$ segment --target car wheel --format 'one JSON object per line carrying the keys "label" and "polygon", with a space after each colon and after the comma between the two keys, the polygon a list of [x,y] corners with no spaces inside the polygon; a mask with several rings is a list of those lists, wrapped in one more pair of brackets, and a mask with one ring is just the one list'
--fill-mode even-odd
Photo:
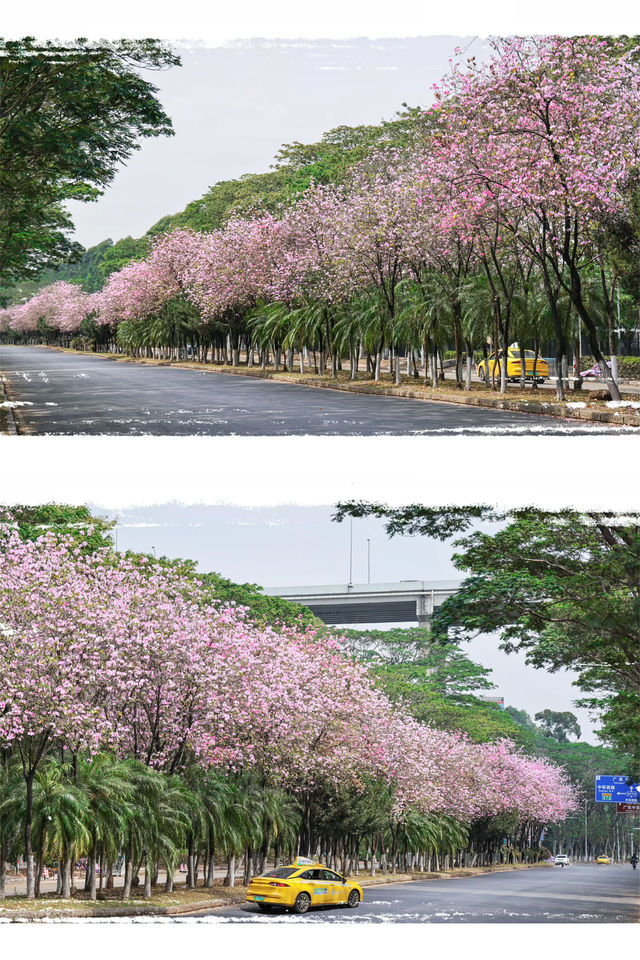
{"label": "car wheel", "polygon": [[293,907],[293,912],[297,914],[303,914],[308,911],[311,904],[311,899],[308,893],[302,892],[297,897]]}
{"label": "car wheel", "polygon": [[272,909],[272,905],[263,903],[258,903],[257,905],[260,911],[264,913],[270,913]]}
{"label": "car wheel", "polygon": [[360,902],[360,896],[357,890],[352,890],[349,895],[347,903],[348,907],[353,908],[357,907]]}

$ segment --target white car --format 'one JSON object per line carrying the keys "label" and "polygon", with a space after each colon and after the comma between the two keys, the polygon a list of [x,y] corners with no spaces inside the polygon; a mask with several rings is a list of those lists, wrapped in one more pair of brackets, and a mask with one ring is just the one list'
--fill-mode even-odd
{"label": "white car", "polygon": [[563,853],[558,853],[555,857],[554,863],[563,867],[569,865],[570,861],[568,855]]}

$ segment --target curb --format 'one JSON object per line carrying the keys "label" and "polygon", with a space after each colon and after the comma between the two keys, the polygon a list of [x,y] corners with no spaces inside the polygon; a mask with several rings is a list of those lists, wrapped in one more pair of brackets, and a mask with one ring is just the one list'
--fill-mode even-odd
{"label": "curb", "polygon": [[97,908],[61,910],[54,907],[49,909],[45,908],[31,911],[20,909],[11,912],[0,910],[0,924],[3,920],[12,921],[55,919],[100,918],[136,916],[174,916],[198,912],[216,907],[228,905],[233,902],[219,899],[201,901],[194,905],[186,904],[178,904],[164,907],[160,906],[116,906],[102,909]]}
{"label": "curb", "polygon": [[543,862],[532,864],[518,864],[498,865],[481,868],[457,868],[455,872],[432,872],[407,878],[405,874],[401,879],[397,879],[391,874],[380,880],[376,879],[370,883],[366,881],[362,884],[363,888],[382,886],[392,883],[401,883],[424,882],[439,880],[447,880],[466,879],[476,876],[541,868],[550,868],[551,864]]}
{"label": "curb", "polygon": [[[298,385],[356,393],[408,398],[421,401],[446,403],[489,408],[506,411],[545,416],[556,419],[575,419],[619,426],[629,426],[640,427],[640,416],[598,410],[557,408],[555,404],[542,401],[531,402],[468,396],[448,395],[444,397],[435,391],[426,390],[419,393],[407,387],[377,387],[366,385],[345,385],[338,383],[330,385],[310,382],[299,378],[280,378],[276,375],[266,374],[231,373],[234,375],[259,377]],[[232,371],[225,370],[220,372],[228,373]]]}

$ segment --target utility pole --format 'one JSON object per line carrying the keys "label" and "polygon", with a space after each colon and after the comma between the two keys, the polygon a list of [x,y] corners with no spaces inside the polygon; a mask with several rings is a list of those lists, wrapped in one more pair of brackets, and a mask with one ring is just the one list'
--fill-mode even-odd
{"label": "utility pole", "polygon": [[588,801],[586,798],[584,802],[585,804],[585,830],[584,853],[585,864],[588,859],[588,845],[587,834],[588,830],[587,807]]}
{"label": "utility pole", "polygon": [[353,522],[351,518],[350,523],[350,535],[349,558],[349,587],[351,587],[353,583],[352,571],[353,563]]}
{"label": "utility pole", "polygon": [[369,585],[371,581],[371,561],[370,544],[371,542],[369,538],[367,538],[367,581]]}

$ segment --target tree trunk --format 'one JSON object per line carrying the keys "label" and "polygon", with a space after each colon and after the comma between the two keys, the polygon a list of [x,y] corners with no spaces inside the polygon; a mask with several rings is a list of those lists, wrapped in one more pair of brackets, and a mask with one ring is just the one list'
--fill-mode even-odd
{"label": "tree trunk", "polygon": [[609,368],[601,352],[594,322],[585,305],[582,297],[581,280],[579,272],[575,264],[569,262],[571,277],[571,296],[579,318],[584,324],[587,334],[591,351],[603,374],[612,400],[619,401],[621,396],[617,383],[613,376],[613,370]]}
{"label": "tree trunk", "polygon": [[520,386],[523,391],[526,387],[526,366],[525,351],[522,341],[519,344],[519,350],[521,366],[520,379]]}
{"label": "tree trunk", "polygon": [[215,868],[215,851],[212,838],[209,841],[207,870],[205,880],[205,886],[210,889],[214,886]]}
{"label": "tree trunk", "polygon": [[34,774],[32,773],[26,777],[26,799],[24,836],[25,844],[26,874],[26,895],[27,899],[35,898],[34,857],[32,842],[33,800],[33,786]]}
{"label": "tree trunk", "polygon": [[166,876],[164,889],[166,893],[171,893],[174,887],[173,870],[173,865],[166,861],[165,862]]}
{"label": "tree trunk", "polygon": [[71,853],[67,850],[62,865],[62,881],[61,896],[66,899],[71,897],[72,866]]}
{"label": "tree trunk", "polygon": [[433,348],[430,355],[432,388],[437,388],[439,380],[438,363],[438,348],[434,341]]}
{"label": "tree trunk", "polygon": [[134,852],[133,847],[133,839],[131,838],[129,842],[129,847],[126,858],[124,882],[123,888],[122,899],[125,900],[130,899],[133,876],[133,856]]}
{"label": "tree trunk", "polygon": [[144,899],[150,899],[152,891],[152,865],[148,856],[145,856],[145,860],[144,864],[145,870],[145,877],[143,895]]}
{"label": "tree trunk", "polygon": [[574,343],[574,376],[573,391],[581,391],[583,384],[582,377],[580,376],[581,368],[581,340],[580,332],[579,328]]}
{"label": "tree trunk", "polygon": [[186,885],[188,889],[194,889],[195,887],[194,865],[195,853],[195,839],[192,831],[189,836],[188,846],[187,867]]}
{"label": "tree trunk", "polygon": [[7,850],[4,842],[0,842],[0,900],[4,900],[6,897],[6,862]]}
{"label": "tree trunk", "polygon": [[35,883],[35,897],[38,898],[40,896],[41,880],[44,867],[45,841],[45,828],[43,824],[38,840],[38,855],[36,860]]}
{"label": "tree trunk", "polygon": [[500,392],[504,394],[507,392],[507,385],[508,369],[509,325],[507,321],[505,321],[503,326],[502,349],[502,354],[500,368],[501,373],[500,380]]}
{"label": "tree trunk", "polygon": [[235,854],[230,854],[228,858],[228,865],[227,874],[222,885],[232,887],[235,885],[235,879],[236,859]]}
{"label": "tree trunk", "polygon": [[96,876],[96,845],[95,838],[92,838],[92,840],[87,867],[89,882],[89,897],[92,901],[97,899]]}
{"label": "tree trunk", "polygon": [[470,341],[465,341],[466,351],[465,380],[465,384],[464,388],[466,392],[471,390],[471,383],[473,363],[473,347]]}

